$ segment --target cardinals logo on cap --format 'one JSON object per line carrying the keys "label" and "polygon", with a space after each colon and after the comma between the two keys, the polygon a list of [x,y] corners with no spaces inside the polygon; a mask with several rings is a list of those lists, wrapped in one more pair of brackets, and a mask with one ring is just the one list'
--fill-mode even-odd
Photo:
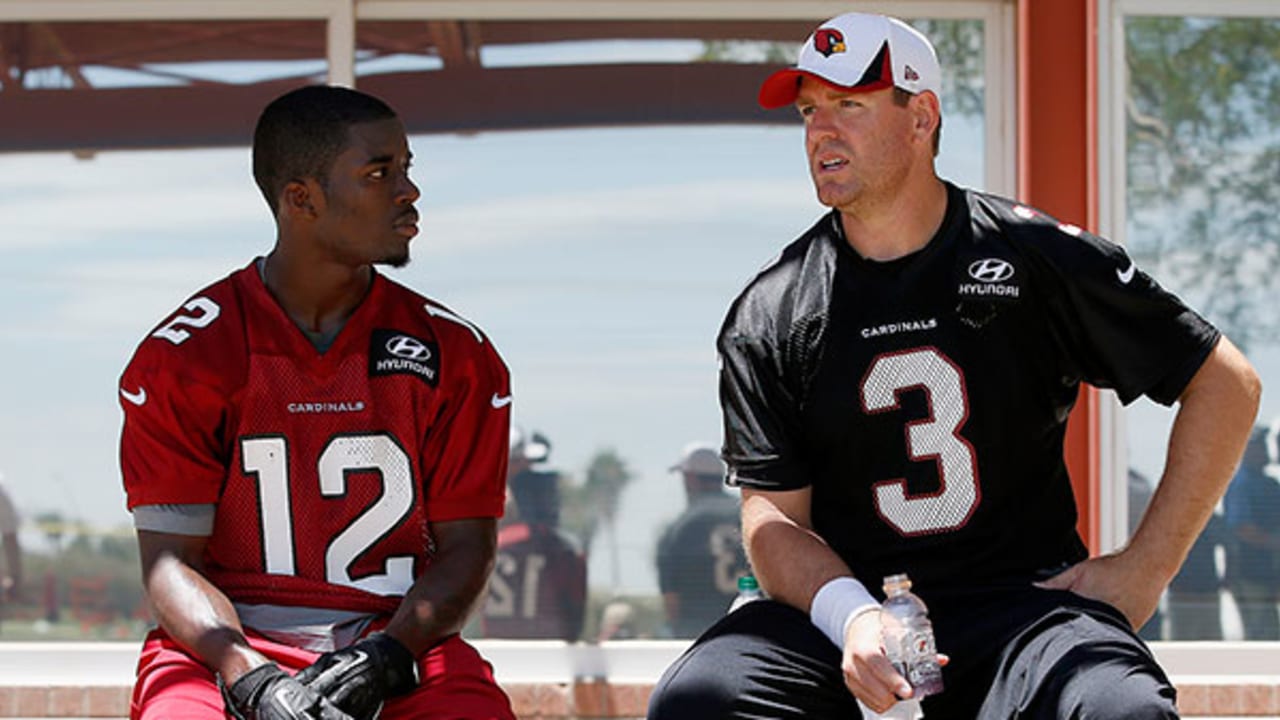
{"label": "cardinals logo on cap", "polygon": [[846,48],[843,35],[839,30],[828,28],[821,28],[814,34],[814,48],[825,57],[830,57],[832,54],[845,52]]}

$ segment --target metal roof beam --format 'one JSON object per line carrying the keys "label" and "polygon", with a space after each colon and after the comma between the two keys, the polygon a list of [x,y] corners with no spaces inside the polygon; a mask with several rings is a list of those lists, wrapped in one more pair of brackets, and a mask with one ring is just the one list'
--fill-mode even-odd
{"label": "metal roof beam", "polygon": [[[445,133],[612,125],[794,122],[795,114],[764,112],[753,102],[760,78],[770,66],[729,63],[694,63],[487,69],[387,74],[360,78],[362,88],[388,100],[396,108],[410,133]],[[243,86],[220,86],[102,89],[94,91],[93,123],[83,123],[83,102],[76,92],[32,91],[5,98],[6,111],[0,115],[0,152],[131,149],[247,145],[258,113],[272,98],[296,85],[296,79]]]}

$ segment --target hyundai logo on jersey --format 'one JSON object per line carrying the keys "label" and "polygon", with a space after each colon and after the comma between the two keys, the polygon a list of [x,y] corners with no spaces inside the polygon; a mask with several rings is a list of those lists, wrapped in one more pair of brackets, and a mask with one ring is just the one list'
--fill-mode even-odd
{"label": "hyundai logo on jersey", "polygon": [[961,298],[1016,299],[1020,293],[1020,287],[1014,282],[1015,268],[1009,261],[994,257],[986,257],[967,263],[965,273],[966,277],[961,277],[957,293]]}
{"label": "hyundai logo on jersey", "polygon": [[369,376],[374,377],[399,374],[407,374],[417,376],[433,387],[437,385],[439,373],[438,345],[434,342],[426,341],[399,331],[386,329],[376,329],[372,331],[369,355]]}
{"label": "hyundai logo on jersey", "polygon": [[988,258],[971,263],[968,270],[970,277],[983,283],[992,283],[1006,280],[1014,275],[1014,267],[1006,261],[994,258]]}
{"label": "hyundai logo on jersey", "polygon": [[427,361],[432,355],[430,349],[421,341],[406,335],[397,335],[389,340],[386,344],[387,351],[393,355],[403,358],[419,361]]}

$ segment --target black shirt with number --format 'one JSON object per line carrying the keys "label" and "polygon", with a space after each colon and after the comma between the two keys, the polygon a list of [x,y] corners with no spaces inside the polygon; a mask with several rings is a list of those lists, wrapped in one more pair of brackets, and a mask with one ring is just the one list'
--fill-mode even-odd
{"label": "black shirt with number", "polygon": [[657,547],[656,560],[660,591],[677,597],[676,616],[668,618],[672,635],[681,638],[695,638],[726,613],[737,592],[737,579],[748,572],[747,564],[741,541],[738,500],[732,496],[719,491],[692,497],[688,508],[664,530]]}
{"label": "black shirt with number", "polygon": [[948,209],[938,232],[922,250],[892,261],[876,262],[859,257],[843,238],[838,212],[828,213],[760,273],[733,303],[718,339],[726,453],[732,483],[765,490],[812,488],[813,527],[870,587],[887,574],[908,572],[918,588],[990,583],[1031,577],[1083,558],[1087,552],[1076,531],[1076,510],[1063,456],[1065,425],[1082,380],[1115,391],[1125,404],[1144,394],[1165,405],[1174,402],[1219,338],[1219,332],[1135,266],[1121,247],[1012,201],[948,185]]}

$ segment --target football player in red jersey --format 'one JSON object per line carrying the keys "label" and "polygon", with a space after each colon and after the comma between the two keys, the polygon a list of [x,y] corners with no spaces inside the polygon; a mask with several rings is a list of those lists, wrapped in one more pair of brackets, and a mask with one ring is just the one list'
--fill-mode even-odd
{"label": "football player in red jersey", "polygon": [[[932,720],[1087,718],[1129,720],[1177,717],[1173,686],[1134,629],[1146,622],[1226,488],[1257,411],[1261,385],[1250,363],[1215,327],[1137,268],[1121,247],[1011,200],[954,185],[936,176],[942,75],[933,47],[921,33],[895,18],[850,12],[823,23],[802,47],[796,64],[765,79],[758,99],[764,107],[793,106],[802,119],[811,178],[826,213],[754,278],[732,304],[718,338],[725,457],[731,482],[742,487],[742,536],[752,568],[770,599],[746,604],[716,623],[663,676],[650,699],[650,720],[756,718],[820,720],[862,717],[857,700],[877,713],[915,692],[889,661],[882,645],[878,587],[885,576],[906,572],[929,609],[938,651],[948,656],[942,692],[922,699],[923,713]],[[1092,558],[1076,531],[1076,507],[1063,455],[1066,421],[1083,382],[1110,389],[1126,404],[1143,395],[1164,405],[1178,404],[1163,476],[1141,523],[1125,548]]]}
{"label": "football player in red jersey", "polygon": [[578,640],[583,628],[587,597],[587,577],[586,558],[578,540],[560,528],[559,472],[543,468],[549,457],[550,443],[541,433],[533,432],[527,439],[518,428],[513,428],[509,464],[508,484],[511,496],[512,522],[499,530],[494,573],[490,579],[487,599],[481,615],[483,633],[490,638]]}
{"label": "football player in red jersey", "polygon": [[253,174],[275,216],[278,232],[272,252],[196,293],[143,339],[121,377],[121,471],[141,550],[143,584],[159,624],[143,645],[131,707],[131,718],[373,718],[513,718],[509,700],[495,682],[490,665],[457,634],[479,599],[494,561],[497,519],[503,508],[510,402],[508,370],[485,334],[460,316],[376,272],[375,264],[404,265],[417,230],[419,190],[409,178],[411,155],[403,126],[391,108],[372,96],[340,87],[312,86],[286,93],[265,107],[253,140]]}

